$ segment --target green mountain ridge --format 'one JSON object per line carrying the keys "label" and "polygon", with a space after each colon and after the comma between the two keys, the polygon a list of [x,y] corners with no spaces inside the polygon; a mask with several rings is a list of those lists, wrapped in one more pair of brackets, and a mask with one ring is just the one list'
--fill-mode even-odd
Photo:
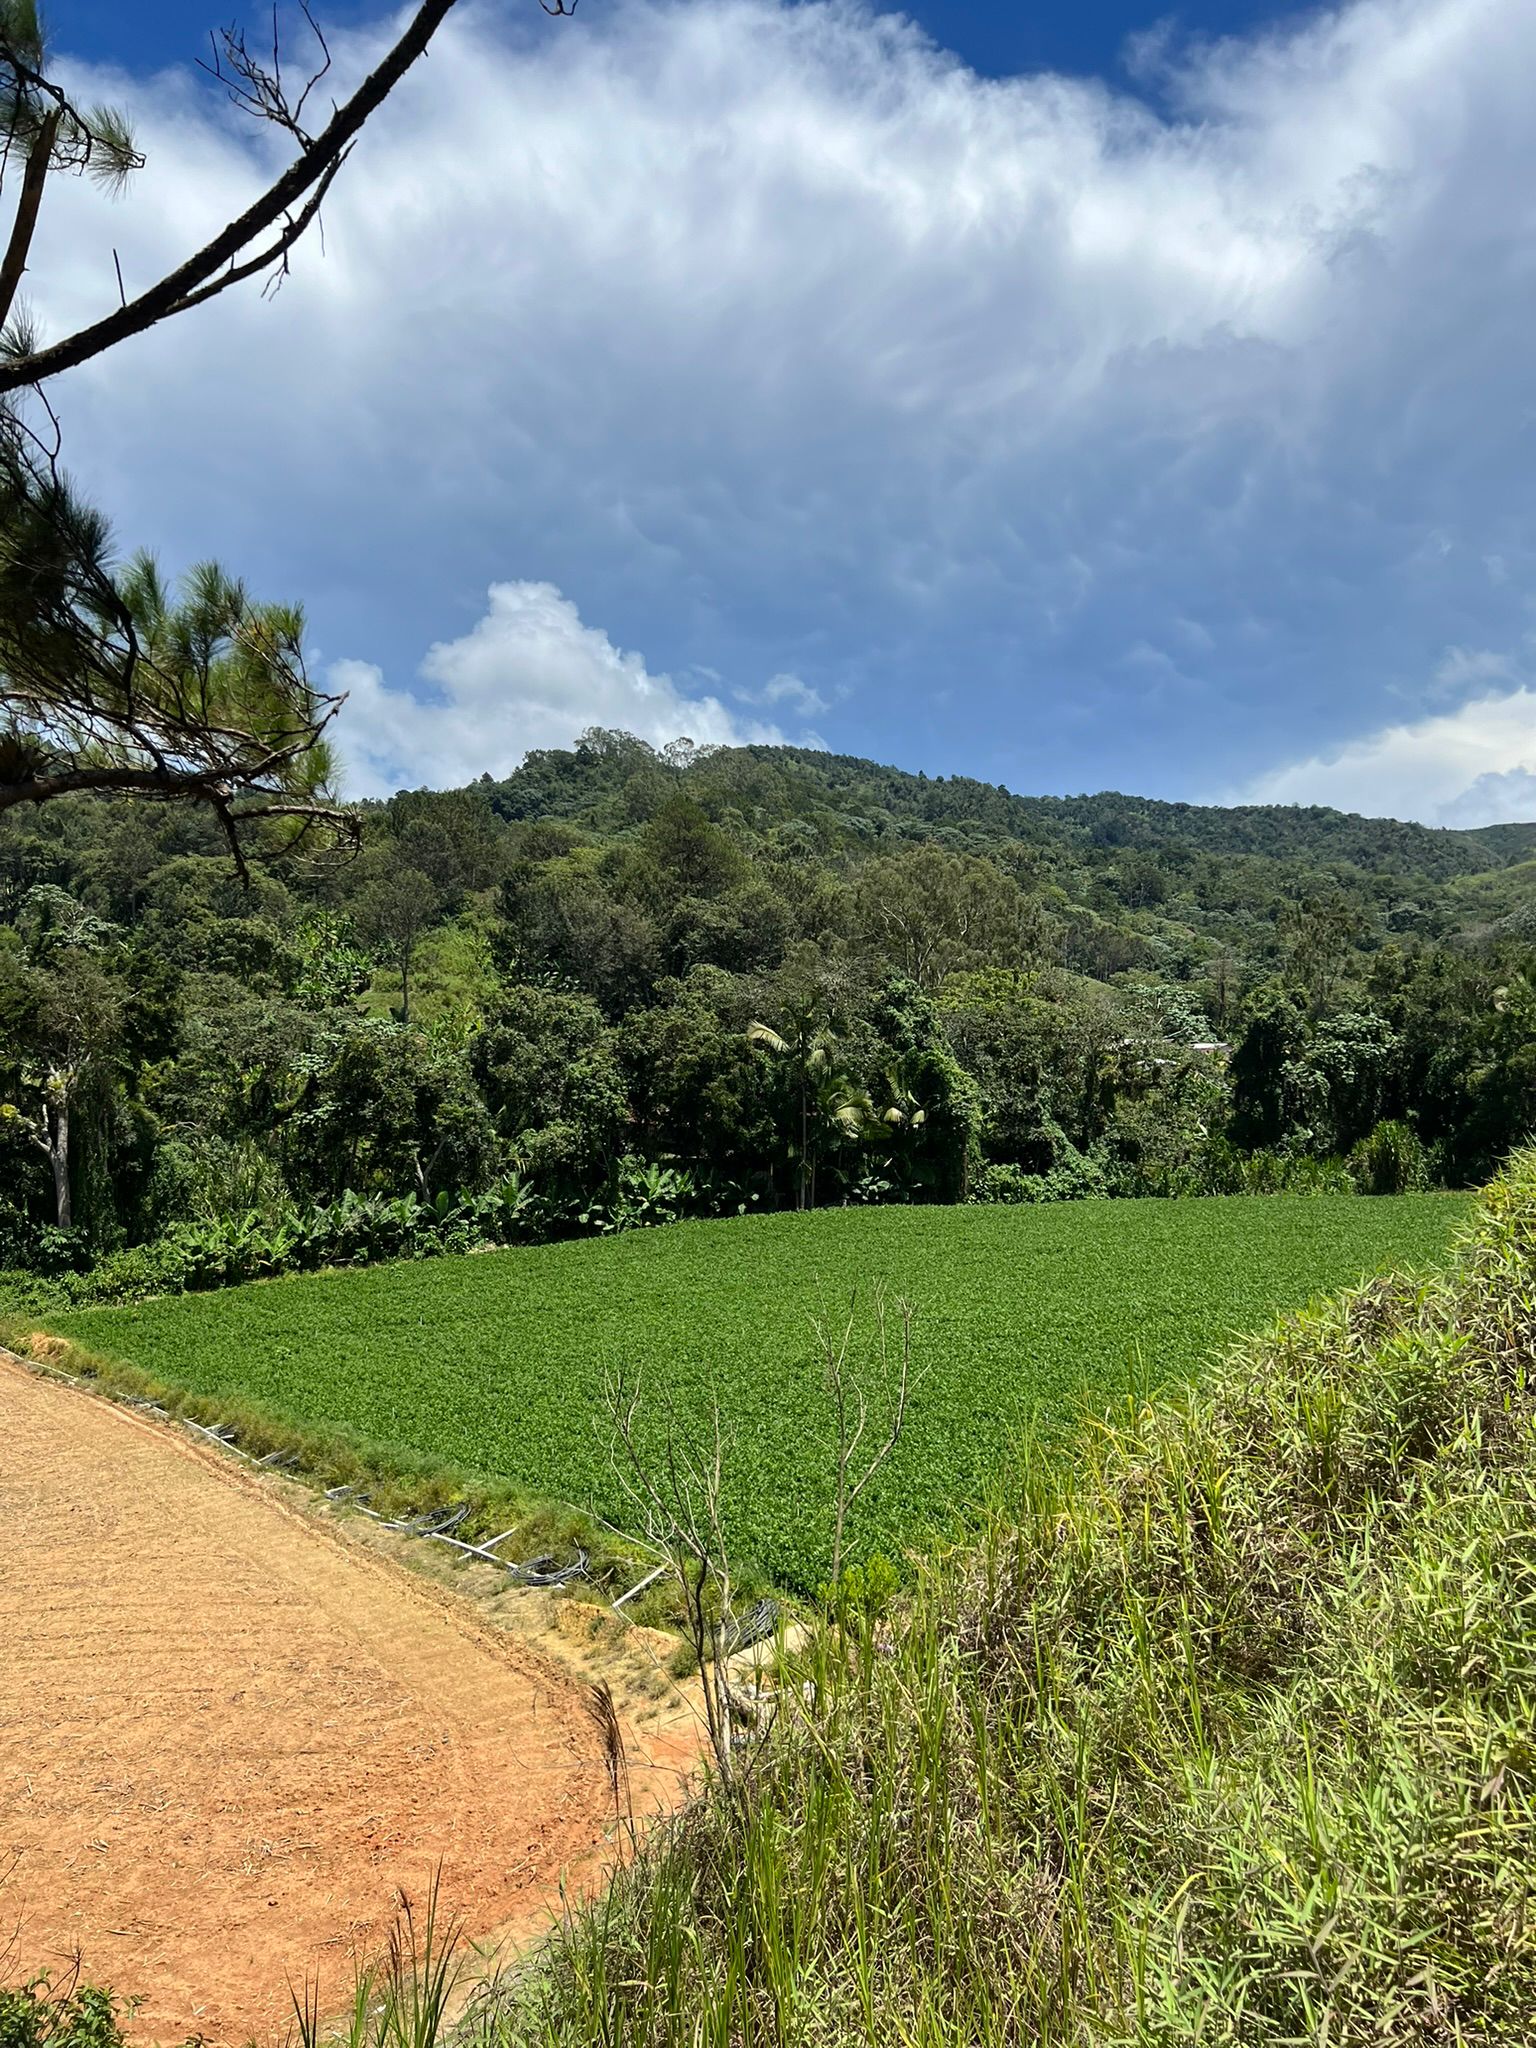
{"label": "green mountain ridge", "polygon": [[602,831],[623,824],[612,800],[648,766],[671,787],[683,789],[711,815],[730,809],[757,828],[794,819],[821,823],[859,839],[926,836],[961,846],[1011,837],[1024,843],[1148,849],[1181,844],[1214,853],[1343,862],[1368,873],[1412,874],[1440,880],[1499,867],[1536,853],[1536,823],[1505,823],[1461,830],[1343,812],[1325,806],[1201,805],[1108,791],[1074,796],[1022,795],[968,776],[931,777],[859,757],[790,746],[750,745],[659,756],[628,735],[602,732],[567,750],[539,750],[508,777],[488,784],[497,813],[511,822],[561,818]]}

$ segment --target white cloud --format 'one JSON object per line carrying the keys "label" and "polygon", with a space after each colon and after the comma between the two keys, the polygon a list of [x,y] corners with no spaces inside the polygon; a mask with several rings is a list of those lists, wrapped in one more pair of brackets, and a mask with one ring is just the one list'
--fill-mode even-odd
{"label": "white cloud", "polygon": [[1498,823],[1536,821],[1536,769],[1525,768],[1483,774],[1451,803],[1443,807],[1437,823],[1466,828]]}
{"label": "white cloud", "polygon": [[788,672],[774,675],[760,690],[739,689],[734,693],[739,701],[750,704],[789,705],[804,715],[813,716],[828,709],[827,700],[801,678]]}
{"label": "white cloud", "polygon": [[1477,698],[1452,712],[1409,723],[1392,725],[1346,744],[1330,754],[1314,756],[1258,777],[1241,792],[1241,801],[1328,805],[1343,810],[1459,827],[1536,818],[1536,690],[1524,685],[1506,694]]}
{"label": "white cloud", "polygon": [[1463,697],[1475,690],[1487,690],[1492,684],[1515,681],[1515,665],[1510,656],[1499,651],[1451,646],[1435,668],[1429,694],[1437,698]]}
{"label": "white cloud", "polygon": [[348,791],[355,796],[385,796],[402,787],[462,785],[485,772],[504,776],[532,749],[568,745],[589,725],[623,729],[659,747],[681,736],[700,744],[780,739],[776,728],[755,724],[743,729],[714,697],[687,698],[666,675],[651,675],[639,653],[619,651],[603,631],[583,624],[575,605],[551,584],[506,581],[491,586],[487,612],[465,636],[432,646],[418,672],[432,690],[426,695],[389,683],[376,665],[346,658],[329,665],[327,687],[348,693],[336,727]]}
{"label": "white cloud", "polygon": [[[377,664],[420,645],[506,574],[578,592],[588,612],[672,678],[791,676],[822,702],[833,742],[934,769],[966,767],[1027,787],[1135,786],[1186,795],[1294,751],[1321,758],[1386,721],[1404,675],[1424,682],[1399,710],[1409,720],[1499,676],[1430,678],[1445,646],[1515,645],[1536,578],[1536,425],[1530,402],[1536,11],[1527,0],[1354,0],[1260,35],[1194,50],[1165,35],[1142,53],[1158,104],[1082,79],[979,80],[902,21],[847,0],[616,0],[558,23],[528,7],[464,2],[365,135],[275,303],[237,293],[60,382],[68,451],[124,533],[183,561],[216,551],[272,596],[304,598],[321,641]],[[176,79],[81,83],[131,101],[151,165],[122,206],[77,183],[50,192],[32,294],[51,331],[116,303],[115,246],[133,291],[248,197],[260,166],[218,102]],[[339,72],[366,69],[382,39],[378,28],[333,37]],[[1153,689],[1140,647],[1178,672]]]}

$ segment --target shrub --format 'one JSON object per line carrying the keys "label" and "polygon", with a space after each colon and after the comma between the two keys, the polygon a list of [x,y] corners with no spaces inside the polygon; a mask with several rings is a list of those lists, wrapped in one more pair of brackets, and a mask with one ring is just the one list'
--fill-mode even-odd
{"label": "shrub", "polygon": [[1320,1159],[1301,1149],[1265,1146],[1247,1153],[1220,1136],[1207,1145],[1196,1185],[1176,1189],[1180,1193],[1263,1196],[1283,1194],[1326,1195],[1356,1193],[1358,1184],[1347,1163],[1341,1160]]}
{"label": "shrub", "polygon": [[70,1295],[81,1303],[126,1303],[160,1294],[180,1291],[188,1285],[192,1264],[183,1246],[174,1237],[108,1254],[85,1274],[70,1277],[64,1284]]}
{"label": "shrub", "polygon": [[1246,1194],[1348,1195],[1356,1191],[1354,1179],[1343,1161],[1274,1149],[1258,1151],[1244,1162],[1240,1192]]}
{"label": "shrub", "polygon": [[1366,1195],[1391,1195],[1423,1189],[1430,1184],[1428,1155],[1423,1144],[1412,1127],[1400,1121],[1379,1122],[1369,1136],[1359,1141],[1349,1155],[1348,1167],[1358,1189]]}
{"label": "shrub", "polygon": [[124,2013],[119,2003],[108,1991],[80,1984],[72,1974],[57,1986],[45,1975],[18,1986],[0,1986],[0,2048],[125,2048]]}
{"label": "shrub", "polygon": [[[181,1290],[196,1292],[327,1266],[368,1265],[395,1258],[433,1255],[529,1241],[544,1234],[547,1221],[528,1183],[514,1173],[483,1194],[440,1194],[430,1204],[413,1195],[393,1197],[345,1192],[336,1203],[303,1209],[288,1204],[269,1214],[253,1208],[243,1213],[178,1224],[162,1238],[108,1255],[80,1273],[54,1260],[51,1267],[0,1274],[0,1292],[18,1309],[127,1303]],[[626,1228],[634,1222],[671,1220],[692,1188],[688,1176],[649,1169],[617,1184],[624,1220],[603,1227]]]}
{"label": "shrub", "polygon": [[1015,1164],[995,1163],[985,1167],[973,1185],[972,1199],[984,1202],[1028,1203],[1107,1198],[1117,1190],[1103,1164],[1095,1157],[1069,1147],[1045,1173],[1028,1173]]}
{"label": "shrub", "polygon": [[693,1175],[687,1171],[627,1155],[617,1163],[610,1185],[599,1199],[582,1212],[583,1221],[603,1234],[675,1222],[694,1206],[698,1195]]}

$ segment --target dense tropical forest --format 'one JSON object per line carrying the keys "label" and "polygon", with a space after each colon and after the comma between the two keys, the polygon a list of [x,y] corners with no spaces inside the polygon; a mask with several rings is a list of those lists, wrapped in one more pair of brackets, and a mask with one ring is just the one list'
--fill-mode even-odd
{"label": "dense tropical forest", "polygon": [[322,1263],[621,1229],[635,1223],[801,1205],[1464,1186],[1481,1180],[1536,1122],[1536,825],[1446,832],[1310,808],[1209,809],[1108,795],[1057,800],[790,747],[655,750],[622,733],[591,731],[572,749],[533,753],[510,778],[368,806],[358,851],[254,853],[243,876],[209,813],[85,795],[0,817],[0,1267],[60,1279],[79,1298],[112,1298]]}

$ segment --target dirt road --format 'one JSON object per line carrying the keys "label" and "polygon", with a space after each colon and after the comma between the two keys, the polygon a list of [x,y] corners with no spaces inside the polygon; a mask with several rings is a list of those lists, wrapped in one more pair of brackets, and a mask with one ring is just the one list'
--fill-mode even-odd
{"label": "dirt road", "polygon": [[78,1948],[88,1976],[143,1999],[134,2031],[139,2038],[237,2043],[283,2031],[289,2012],[285,1980],[320,1968],[325,2002],[345,2002],[355,1948],[388,1923],[397,1885],[419,1897],[440,1858],[444,1892],[476,1933],[542,1918],[562,1867],[594,1867],[608,1818],[605,1775],[576,1681],[529,1646],[478,1624],[469,1608],[283,1501],[269,1483],[123,1409],[0,1360],[0,1878],[0,1944],[20,1924],[11,1967],[60,1966]]}

